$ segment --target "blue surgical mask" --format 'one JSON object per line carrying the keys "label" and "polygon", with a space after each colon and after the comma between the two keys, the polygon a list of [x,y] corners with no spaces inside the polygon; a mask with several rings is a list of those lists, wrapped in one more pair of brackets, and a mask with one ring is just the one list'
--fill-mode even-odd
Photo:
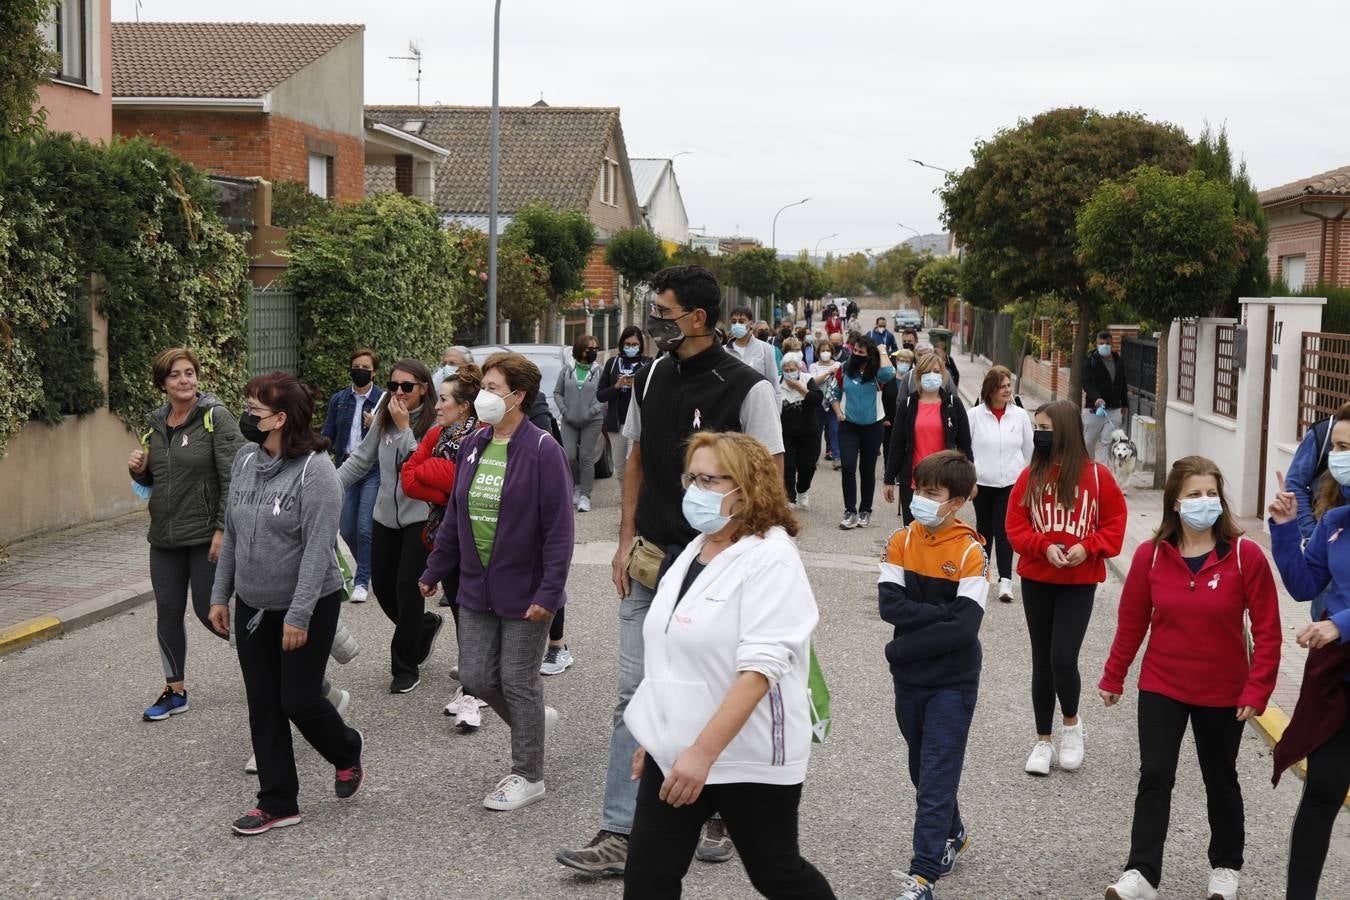
{"label": "blue surgical mask", "polygon": [[1180,516],[1184,523],[1192,529],[1198,531],[1202,531],[1212,528],[1222,514],[1222,504],[1220,499],[1216,497],[1203,497],[1201,498],[1188,498],[1180,501]]}
{"label": "blue surgical mask", "polygon": [[689,525],[704,534],[716,534],[726,526],[731,517],[720,514],[724,497],[739,490],[739,486],[726,494],[722,494],[700,487],[697,483],[693,483],[686,489],[682,503],[682,511]]}
{"label": "blue surgical mask", "polygon": [[787,380],[798,381],[801,377],[801,372],[798,370],[794,371],[785,371],[783,374],[783,378]]}
{"label": "blue surgical mask", "polygon": [[907,362],[899,362],[896,367],[898,375],[904,375],[910,372],[912,368],[912,364]]}
{"label": "blue surgical mask", "polygon": [[943,503],[921,495],[917,494],[912,498],[909,509],[914,519],[928,528],[935,528],[942,524],[944,517],[938,513]]}
{"label": "blue surgical mask", "polygon": [[942,375],[938,373],[925,373],[920,378],[920,383],[922,388],[927,391],[937,391],[941,388],[943,381]]}
{"label": "blue surgical mask", "polygon": [[623,354],[628,358],[632,358],[637,356],[641,348],[637,346],[624,346],[622,350]]}
{"label": "blue surgical mask", "polygon": [[137,498],[143,501],[148,501],[152,495],[153,485],[143,485],[133,480],[132,483],[132,489]]}
{"label": "blue surgical mask", "polygon": [[733,338],[739,340],[745,337],[748,332],[748,326],[744,323],[733,323],[730,328],[730,333]]}
{"label": "blue surgical mask", "polygon": [[1109,344],[1098,344],[1097,349],[1100,356],[1105,357],[1110,357],[1112,354],[1112,346]]}
{"label": "blue surgical mask", "polygon": [[1336,481],[1343,486],[1350,486],[1350,451],[1331,451],[1328,455],[1328,469]]}

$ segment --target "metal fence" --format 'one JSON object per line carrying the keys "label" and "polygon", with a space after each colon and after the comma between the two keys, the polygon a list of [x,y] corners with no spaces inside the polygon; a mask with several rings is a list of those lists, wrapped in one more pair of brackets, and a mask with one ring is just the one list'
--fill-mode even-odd
{"label": "metal fence", "polygon": [[280,370],[295,374],[298,366],[298,331],[295,298],[289,291],[277,288],[253,289],[250,299],[248,339],[250,376]]}
{"label": "metal fence", "polygon": [[1178,401],[1194,404],[1197,347],[1198,343],[1198,323],[1191,321],[1181,323],[1180,335],[1179,372],[1177,390]]}
{"label": "metal fence", "polygon": [[1341,405],[1350,401],[1350,335],[1318,332],[1304,332],[1301,341],[1301,360],[1298,414],[1298,438],[1302,438],[1307,429],[1320,420],[1334,415]]}
{"label": "metal fence", "polygon": [[996,312],[991,310],[973,309],[973,321],[972,348],[974,352],[987,358],[997,365],[1002,365],[1016,372],[1018,368],[1016,352],[1011,345],[1013,318],[1010,314]]}
{"label": "metal fence", "polygon": [[1213,413],[1236,420],[1238,397],[1238,372],[1234,357],[1236,325],[1218,325],[1216,329],[1216,349],[1214,373]]}
{"label": "metal fence", "polygon": [[1158,354],[1158,345],[1155,339],[1134,336],[1124,336],[1121,341],[1120,352],[1125,369],[1128,403],[1131,415],[1155,416]]}

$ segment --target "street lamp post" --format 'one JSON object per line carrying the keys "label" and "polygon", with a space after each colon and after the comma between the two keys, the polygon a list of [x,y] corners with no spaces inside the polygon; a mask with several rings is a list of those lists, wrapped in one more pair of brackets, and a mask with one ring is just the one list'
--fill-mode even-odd
{"label": "street lamp post", "polygon": [[817,242],[816,242],[812,258],[813,262],[818,257],[820,244],[827,240],[838,237],[838,233],[820,238]]}
{"label": "street lamp post", "polygon": [[500,118],[499,93],[499,44],[501,0],[496,0],[494,13],[492,99],[490,118],[490,173],[489,196],[488,277],[486,323],[486,344],[495,343],[497,336],[497,275],[499,152]]}
{"label": "street lamp post", "polygon": [[[812,198],[808,197],[801,200],[787,204],[780,208],[774,215],[771,227],[771,245],[775,254],[775,259],[777,259],[776,237],[776,224],[779,214],[789,208],[805,204]],[[771,294],[771,305],[770,314],[771,316],[776,305],[776,288]]]}
{"label": "street lamp post", "polygon": [[910,161],[915,163],[922,167],[928,168],[943,172],[949,175],[955,174],[952,170],[929,164],[917,159],[910,158]]}

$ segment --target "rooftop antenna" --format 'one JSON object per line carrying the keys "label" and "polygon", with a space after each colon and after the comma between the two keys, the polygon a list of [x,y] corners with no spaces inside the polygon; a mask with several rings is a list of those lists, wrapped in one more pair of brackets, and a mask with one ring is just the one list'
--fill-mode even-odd
{"label": "rooftop antenna", "polygon": [[421,106],[421,90],[423,75],[422,64],[423,54],[415,41],[409,41],[408,48],[409,55],[405,56],[390,56],[389,59],[397,60],[412,61],[416,63],[417,69],[415,80],[417,84],[417,105]]}
{"label": "rooftop antenna", "polygon": [[142,5],[143,0],[136,0],[135,5],[135,10],[136,22],[139,23],[139,15]]}

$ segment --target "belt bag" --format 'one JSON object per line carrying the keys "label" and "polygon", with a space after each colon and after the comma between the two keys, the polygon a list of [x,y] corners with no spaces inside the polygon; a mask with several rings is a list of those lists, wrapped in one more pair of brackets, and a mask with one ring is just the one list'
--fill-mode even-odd
{"label": "belt bag", "polygon": [[635,539],[627,560],[626,570],[631,578],[654,591],[658,583],[662,567],[666,554],[659,545],[645,540],[639,535]]}

